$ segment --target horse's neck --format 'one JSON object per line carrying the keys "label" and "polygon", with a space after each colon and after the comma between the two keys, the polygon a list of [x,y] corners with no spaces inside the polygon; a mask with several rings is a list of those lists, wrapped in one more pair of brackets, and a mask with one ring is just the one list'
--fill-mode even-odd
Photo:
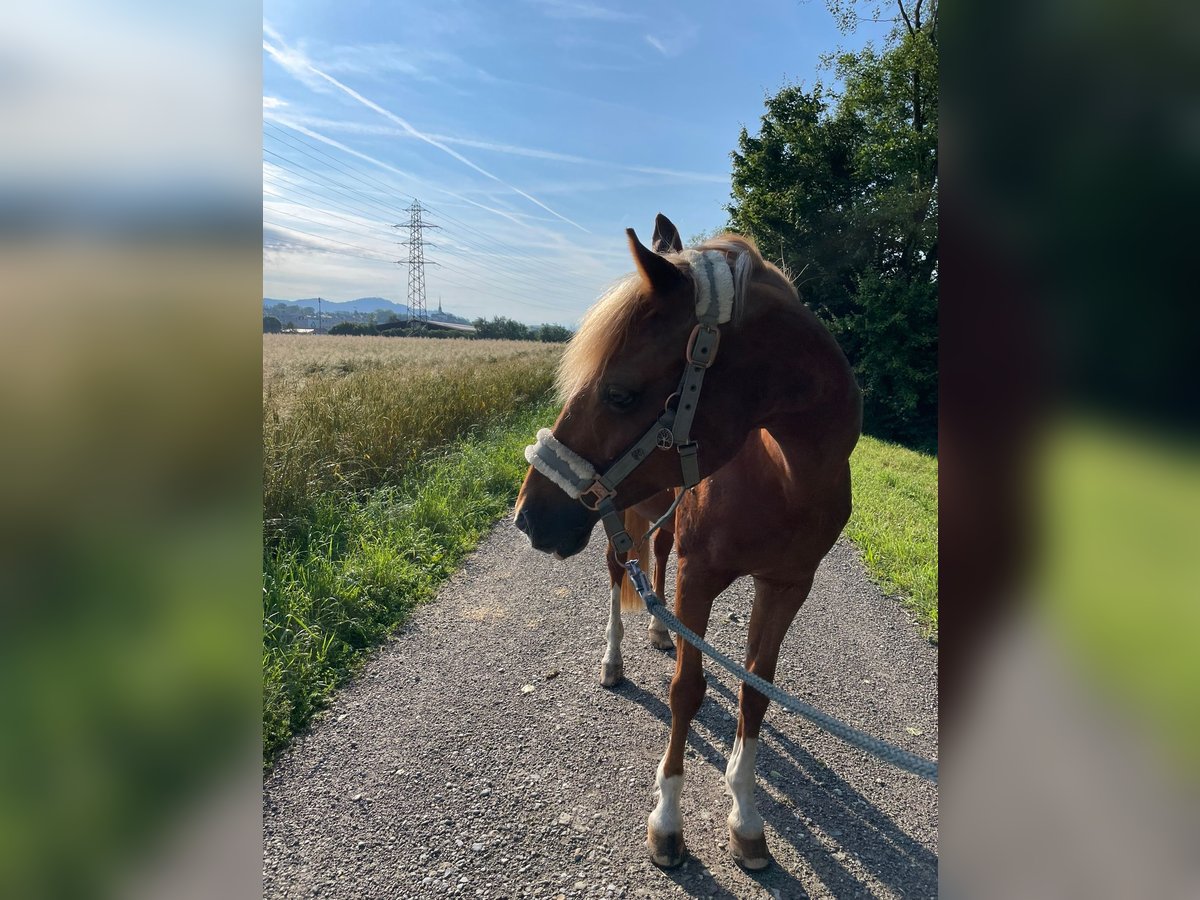
{"label": "horse's neck", "polygon": [[807,309],[792,309],[760,321],[747,343],[756,348],[750,381],[756,405],[753,425],[768,431],[789,461],[798,462],[817,454],[823,457],[848,455],[857,439],[860,425],[860,393],[848,363],[834,339]]}

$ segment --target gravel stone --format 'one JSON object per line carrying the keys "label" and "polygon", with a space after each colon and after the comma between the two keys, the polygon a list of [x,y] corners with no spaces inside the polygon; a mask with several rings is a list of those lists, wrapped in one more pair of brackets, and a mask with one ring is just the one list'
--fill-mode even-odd
{"label": "gravel stone", "polygon": [[[774,862],[765,872],[745,873],[728,856],[725,818],[729,808],[722,777],[736,729],[738,684],[726,672],[707,666],[708,694],[691,730],[682,805],[689,865],[667,873],[651,865],[643,845],[646,817],[654,804],[654,773],[666,743],[674,652],[657,651],[647,642],[645,613],[625,614],[624,682],[611,691],[598,685],[609,599],[601,530],[583,553],[564,562],[534,552],[508,521],[500,523],[439,593],[333,699],[330,710],[285,752],[263,782],[264,897],[647,897],[937,897],[937,788],[871,759],[773,705],[768,711],[759,751],[757,796]],[[854,546],[839,541],[817,572],[814,589],[784,641],[776,679],[782,688],[855,725],[927,757],[937,755],[937,649],[921,638],[907,613],[868,580]],[[710,638],[729,653],[742,655],[753,592],[751,580],[742,578],[714,602]],[[537,693],[528,698],[520,689],[537,681]]]}

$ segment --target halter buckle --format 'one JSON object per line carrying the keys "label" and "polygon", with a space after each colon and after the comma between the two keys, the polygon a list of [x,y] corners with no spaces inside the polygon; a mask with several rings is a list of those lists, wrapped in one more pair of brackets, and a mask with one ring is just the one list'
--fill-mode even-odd
{"label": "halter buckle", "polygon": [[[603,485],[598,477],[586,489],[581,492],[579,499],[584,506],[591,511],[596,511],[602,502],[610,498],[615,495],[615,491],[609,489]],[[591,504],[583,498],[590,496],[594,498],[594,504]]]}
{"label": "halter buckle", "polygon": [[[699,323],[693,328],[687,344],[686,357],[688,363],[703,369],[709,368],[715,360],[720,341],[720,329],[704,323]],[[706,340],[700,340],[702,332]]]}

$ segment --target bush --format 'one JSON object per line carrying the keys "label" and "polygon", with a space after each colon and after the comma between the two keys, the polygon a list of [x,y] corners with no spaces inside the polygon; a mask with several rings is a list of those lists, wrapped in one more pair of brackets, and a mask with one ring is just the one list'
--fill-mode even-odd
{"label": "bush", "polygon": [[263,316],[263,333],[280,333],[282,330],[282,323],[276,316]]}

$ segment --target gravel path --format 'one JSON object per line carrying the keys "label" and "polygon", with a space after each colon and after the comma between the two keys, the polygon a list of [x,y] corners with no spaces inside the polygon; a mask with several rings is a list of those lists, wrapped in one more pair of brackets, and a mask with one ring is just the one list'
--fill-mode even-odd
{"label": "gravel path", "polygon": [[[646,613],[626,614],[625,683],[610,692],[597,683],[609,597],[600,531],[584,552],[564,563],[533,551],[508,521],[498,526],[442,591],[437,603],[425,606],[280,760],[264,784],[264,895],[271,898],[496,897],[934,897],[937,892],[937,788],[856,752],[774,705],[768,710],[758,762],[758,796],[775,864],[753,875],[738,869],[723,849],[729,805],[721,779],[736,727],[736,682],[723,670],[708,668],[708,696],[691,728],[682,805],[689,860],[669,873],[652,866],[643,847],[646,817],[653,805],[654,770],[666,744],[669,716],[666,698],[675,654],[654,650],[645,637]],[[776,682],[862,729],[931,758],[937,751],[937,655],[902,609],[870,583],[852,545],[839,541],[819,570],[813,592],[785,640]],[[752,592],[750,579],[740,580],[717,600],[709,635],[715,644],[741,653]]]}

